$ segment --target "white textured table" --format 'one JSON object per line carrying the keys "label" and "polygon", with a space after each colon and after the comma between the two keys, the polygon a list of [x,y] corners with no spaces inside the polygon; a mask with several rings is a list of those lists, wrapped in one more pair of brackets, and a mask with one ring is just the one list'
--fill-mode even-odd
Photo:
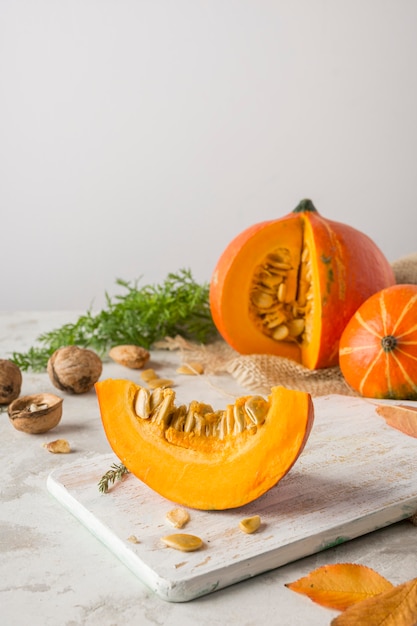
{"label": "white textured table", "polygon": [[[64,413],[60,426],[45,435],[26,435],[15,430],[3,412],[0,423],[1,458],[0,559],[0,618],[4,626],[61,626],[140,624],[202,626],[223,623],[251,626],[261,622],[286,626],[325,625],[338,613],[318,606],[307,599],[286,589],[284,585],[321,565],[345,561],[361,563],[374,568],[396,584],[417,576],[417,528],[404,521],[202,597],[185,603],[164,602],[152,592],[47,491],[47,478],[53,470],[75,461],[87,461],[110,451],[101,426],[95,395],[92,391],[82,396],[64,396]],[[0,313],[0,358],[8,358],[12,352],[28,349],[40,334],[77,318],[76,312],[36,313]],[[233,394],[241,391],[231,379],[223,378],[197,381],[193,378],[182,382],[182,394],[209,401],[214,385]],[[46,391],[58,393],[45,374],[24,373],[22,394]],[[73,449],[72,455],[52,455],[42,447],[43,442],[60,437],[68,439]],[[152,359],[168,372],[176,366],[178,354],[152,353]],[[134,378],[134,373],[111,363],[105,365],[103,376]]]}

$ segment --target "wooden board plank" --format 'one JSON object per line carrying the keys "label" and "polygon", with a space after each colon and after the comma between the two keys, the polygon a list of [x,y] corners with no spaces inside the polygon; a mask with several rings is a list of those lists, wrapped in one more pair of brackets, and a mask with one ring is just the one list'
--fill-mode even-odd
{"label": "wooden board plank", "polygon": [[[417,509],[417,440],[391,428],[375,412],[374,403],[362,399],[339,396],[326,396],[314,400],[316,419],[308,444],[292,471],[275,487],[255,502],[235,510],[210,512],[190,510],[191,519],[184,531],[199,535],[204,541],[204,548],[194,553],[183,553],[163,546],[161,536],[175,531],[165,520],[166,513],[175,505],[156,494],[130,474],[106,494],[99,493],[97,485],[100,478],[117,459],[113,454],[102,455],[67,466],[51,473],[47,482],[48,490],[149,587],[163,600],[175,602],[184,602],[333,546],[411,516]],[[239,519],[254,514],[261,515],[262,525],[256,534],[246,535],[238,529]],[[139,543],[132,543],[128,538],[134,535]]]}

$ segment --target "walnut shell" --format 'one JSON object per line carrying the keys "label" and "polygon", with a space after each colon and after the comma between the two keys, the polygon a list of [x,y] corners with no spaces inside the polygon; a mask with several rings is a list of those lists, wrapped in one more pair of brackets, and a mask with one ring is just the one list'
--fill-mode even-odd
{"label": "walnut shell", "polygon": [[99,356],[91,350],[74,346],[66,346],[56,350],[48,360],[47,369],[52,384],[57,388],[63,391],[76,394],[80,394],[88,392],[98,380],[102,372],[102,362]]}
{"label": "walnut shell", "polygon": [[136,345],[119,345],[113,347],[109,352],[109,357],[117,363],[132,369],[142,369],[148,361],[150,357],[150,353],[143,347]]}
{"label": "walnut shell", "polygon": [[0,404],[8,404],[18,397],[20,393],[22,382],[22,373],[18,366],[10,360],[4,359],[0,359]]}
{"label": "walnut shell", "polygon": [[17,430],[32,434],[37,434],[46,432],[57,426],[61,419],[63,399],[53,394],[45,393],[23,396],[14,400],[8,407],[8,413],[10,421]]}

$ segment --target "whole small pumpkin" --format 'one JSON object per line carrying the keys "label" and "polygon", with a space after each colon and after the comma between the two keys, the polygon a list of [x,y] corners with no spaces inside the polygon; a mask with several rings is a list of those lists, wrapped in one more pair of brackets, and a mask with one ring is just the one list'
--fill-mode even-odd
{"label": "whole small pumpkin", "polygon": [[322,217],[309,199],[301,201],[294,211],[278,219],[255,224],[238,235],[226,248],[217,263],[210,285],[210,308],[215,325],[227,343],[241,354],[273,354],[292,359],[311,369],[335,366],[338,362],[339,339],[345,326],[357,308],[373,293],[395,283],[394,273],[387,259],[375,243],[365,234],[348,225]]}
{"label": "whole small pumpkin", "polygon": [[341,337],[340,344],[340,366],[347,383],[364,397],[392,399],[417,399],[417,284],[398,284],[379,291],[364,302],[349,321]]}

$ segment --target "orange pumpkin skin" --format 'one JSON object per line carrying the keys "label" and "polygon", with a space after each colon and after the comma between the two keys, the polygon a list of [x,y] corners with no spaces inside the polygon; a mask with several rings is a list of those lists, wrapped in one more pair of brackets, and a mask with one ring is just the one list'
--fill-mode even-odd
{"label": "orange pumpkin skin", "polygon": [[[366,235],[348,225],[327,219],[321,216],[309,200],[303,200],[293,212],[279,219],[255,224],[238,235],[227,247],[221,256],[214,271],[210,285],[210,304],[212,316],[217,329],[228,344],[241,354],[273,354],[292,359],[311,369],[316,369],[337,365],[340,336],[345,326],[357,308],[373,293],[395,283],[395,278],[390,264],[378,246]],[[305,314],[306,330],[303,337],[294,339],[277,341],[258,324],[254,323],[249,304],[253,296],[255,268],[265,267],[265,261],[271,252],[278,249],[287,249],[291,269],[286,280],[292,294],[288,299],[288,308],[297,301],[297,296],[300,292],[301,272],[306,263],[302,258],[306,247],[309,255],[307,263],[310,274],[310,293],[311,311]]]}
{"label": "orange pumpkin skin", "polygon": [[[181,428],[173,425],[173,418],[159,419],[158,414],[142,420],[135,411],[136,399],[141,388],[131,381],[108,379],[98,382],[95,386],[105,433],[114,452],[124,465],[138,478],[163,497],[182,505],[201,510],[220,510],[239,507],[258,498],[277,483],[292,467],[304,448],[314,422],[314,410],[312,400],[309,394],[280,387],[273,388],[267,403],[268,411],[262,424],[220,436]],[[175,396],[172,389],[164,390],[169,403]],[[241,408],[249,396],[235,401],[235,405]],[[202,410],[208,405],[198,404],[192,410]],[[206,414],[206,424],[214,416]]]}
{"label": "orange pumpkin skin", "polygon": [[374,398],[417,400],[417,284],[399,284],[382,290],[369,298],[356,312],[345,328],[340,341],[340,366],[347,383],[362,396]]}

